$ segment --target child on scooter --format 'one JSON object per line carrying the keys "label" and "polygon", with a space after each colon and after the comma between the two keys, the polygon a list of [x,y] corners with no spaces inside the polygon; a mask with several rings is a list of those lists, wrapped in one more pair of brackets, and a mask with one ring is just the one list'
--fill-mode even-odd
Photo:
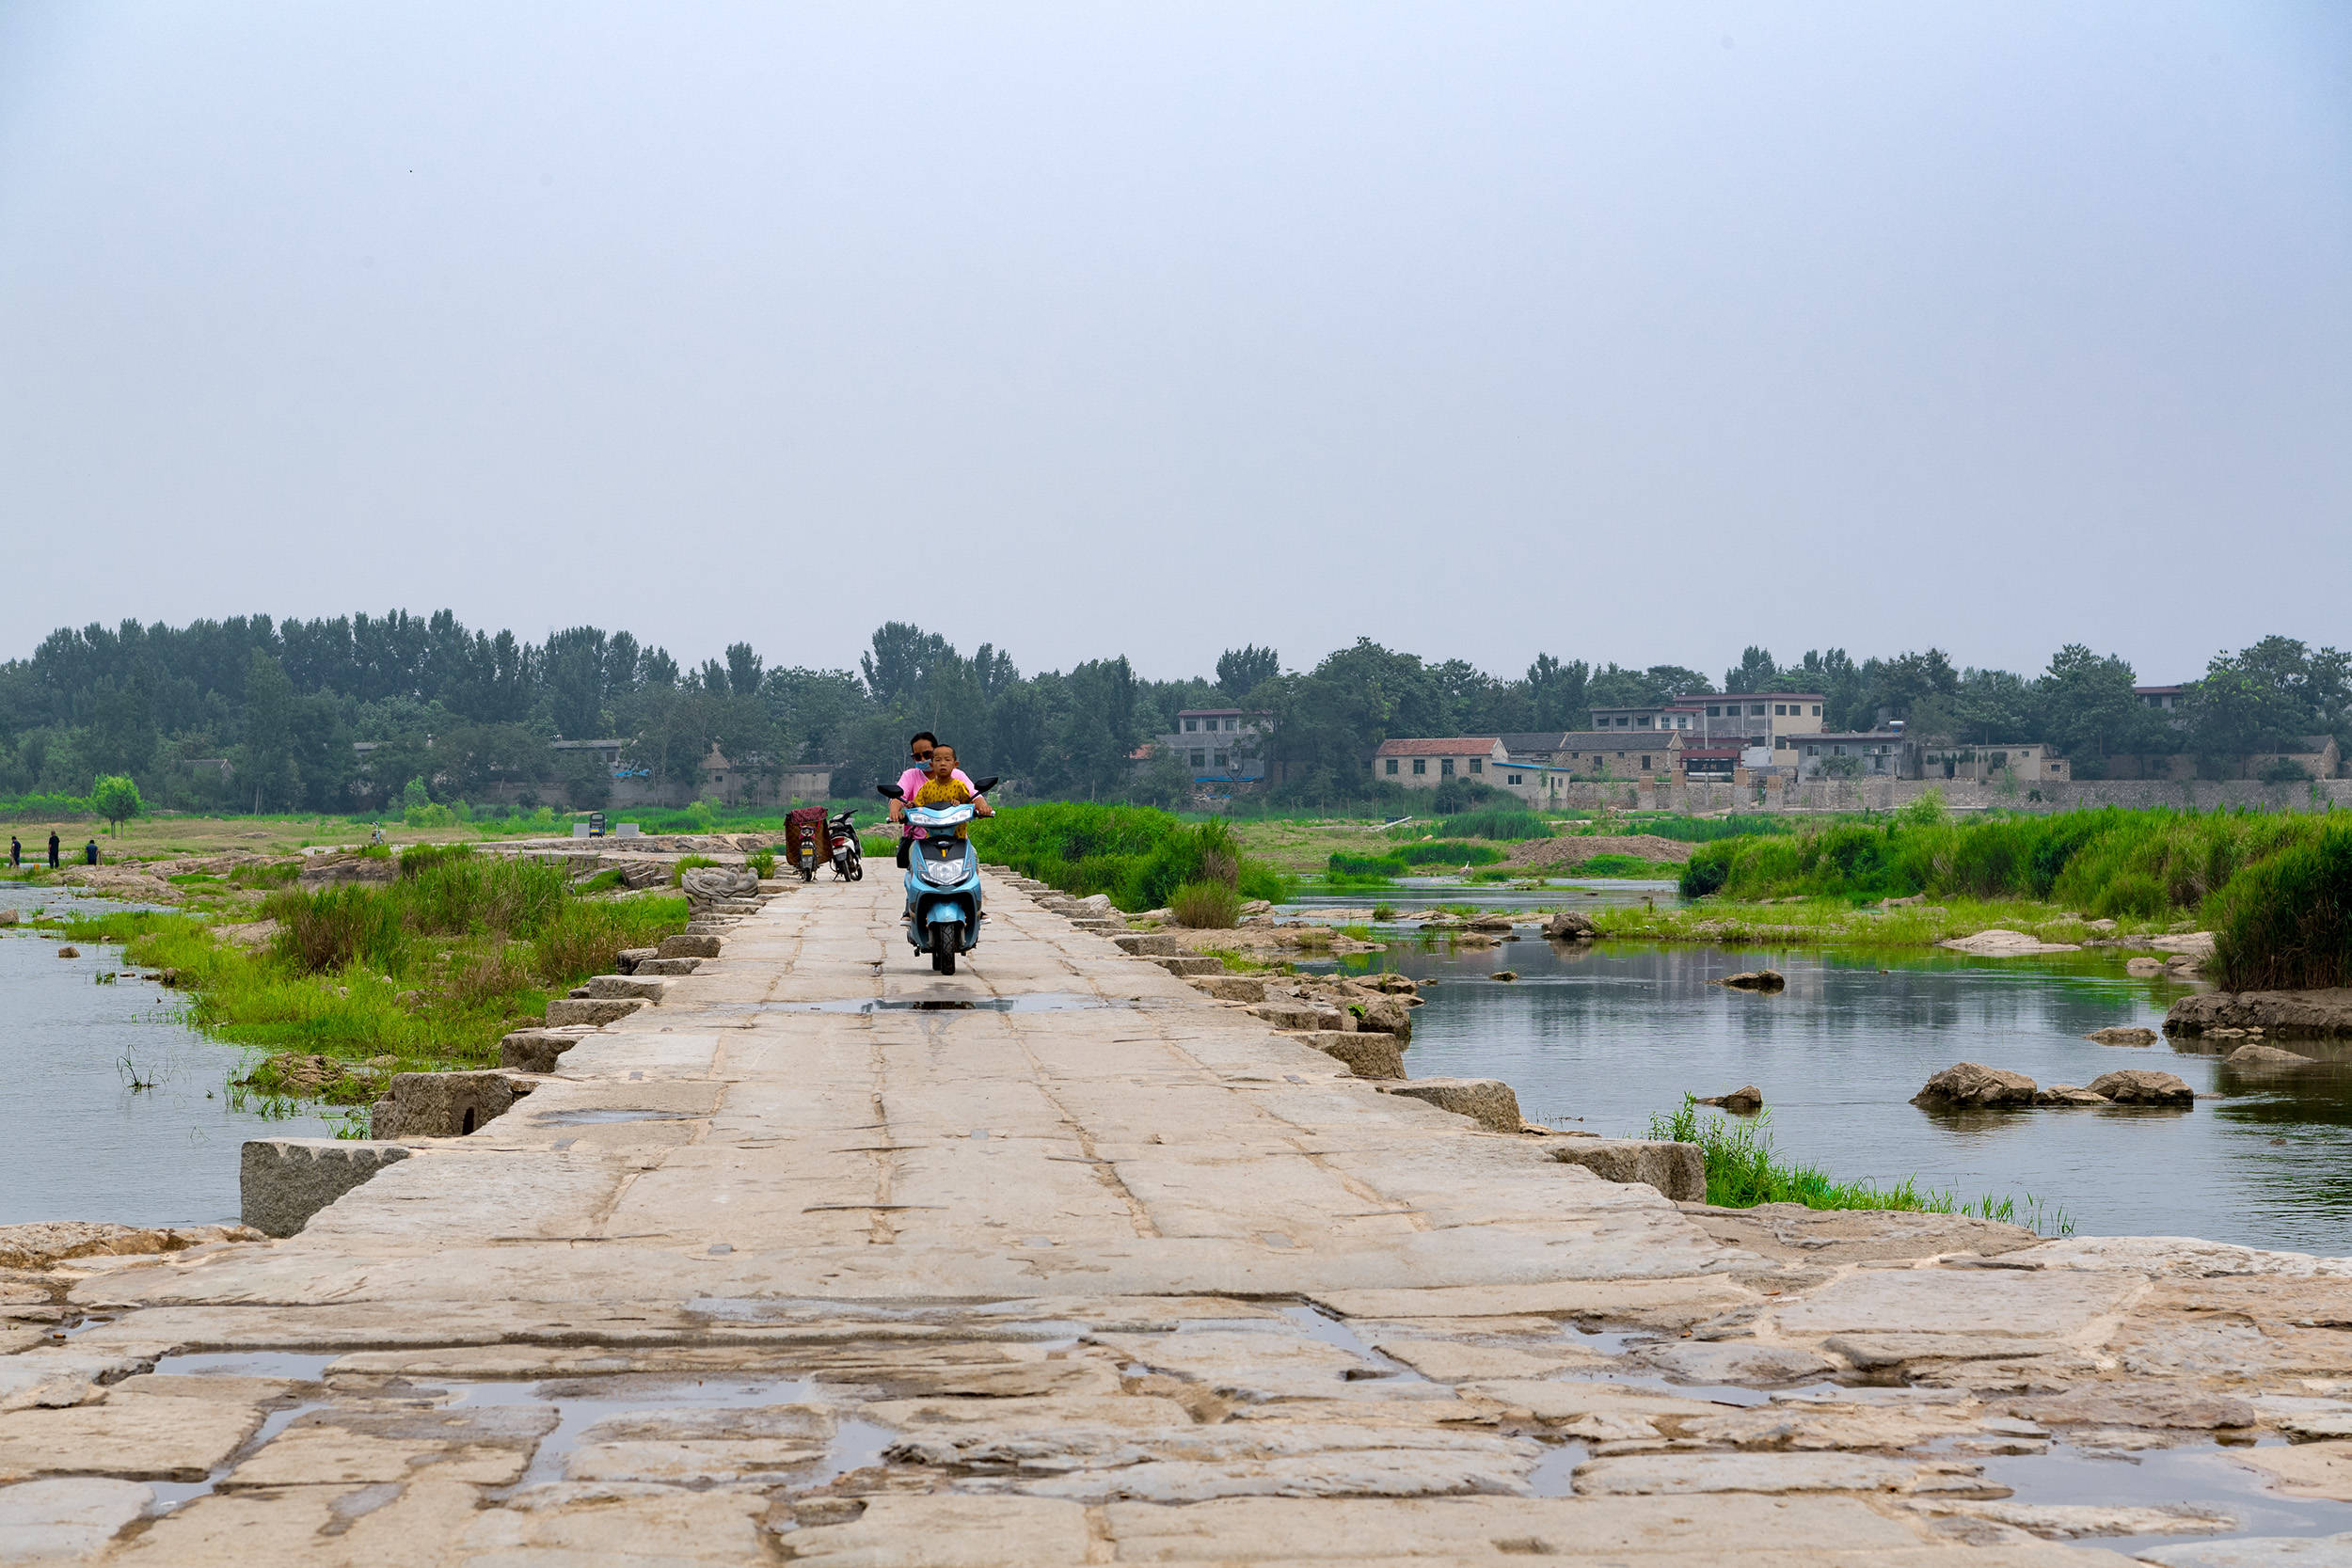
{"label": "child on scooter", "polygon": [[[982,796],[976,795],[957,771],[955,748],[944,741],[935,746],[930,757],[930,770],[923,784],[909,804],[921,807],[934,807],[972,802],[975,816],[993,816],[993,808]],[[955,835],[960,838],[968,837],[968,825],[958,825]]]}

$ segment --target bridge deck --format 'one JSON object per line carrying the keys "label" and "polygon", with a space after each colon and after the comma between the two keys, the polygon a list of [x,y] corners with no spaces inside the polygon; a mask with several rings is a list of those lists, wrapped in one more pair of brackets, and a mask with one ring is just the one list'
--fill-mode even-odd
{"label": "bridge deck", "polygon": [[[2281,1277],[2249,1255],[2192,1284],[2169,1255],[2058,1243],[1981,1269],[1933,1261],[1986,1228],[1907,1216],[1756,1224],[1695,1213],[1546,1158],[1542,1139],[1500,1134],[1352,1078],[1336,1063],[998,885],[985,942],[954,978],[933,976],[895,931],[896,887],[887,877],[793,890],[733,928],[722,958],[562,1057],[561,1070],[499,1121],[389,1168],[282,1243],[224,1246],[94,1271],[75,1298],[113,1319],[0,1368],[43,1366],[65,1395],[0,1416],[0,1477],[180,1477],[178,1506],[117,1536],[105,1560],[166,1564],[1003,1563],[1486,1560],[1534,1554],[1644,1563],[2122,1563],[2093,1547],[2047,1544],[1984,1513],[1988,1455],[2035,1451],[2075,1398],[2097,1424],[2180,1440],[2316,1368],[2352,1374],[2352,1337],[2291,1326],[2342,1279]],[[1860,1359],[1894,1386],[1820,1402],[1768,1399]],[[57,1493],[110,1531],[142,1501],[119,1481],[77,1479]],[[2197,1340],[2218,1295],[2232,1298],[2255,1343]],[[2162,1374],[2112,1384],[2120,1343]]]}

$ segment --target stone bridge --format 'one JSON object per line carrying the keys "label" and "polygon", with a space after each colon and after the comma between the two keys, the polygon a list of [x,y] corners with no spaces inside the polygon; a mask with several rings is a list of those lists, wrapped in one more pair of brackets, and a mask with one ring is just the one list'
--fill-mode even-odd
{"label": "stone bridge", "polygon": [[1549,1158],[1557,1139],[1498,1130],[1406,1097],[994,879],[985,942],[954,978],[933,976],[897,934],[888,876],[752,900],[691,973],[631,978],[641,1007],[565,1036],[548,1070],[470,1133],[347,1151],[381,1167],[291,1236],[1,1276],[12,1301],[59,1299],[56,1325],[0,1359],[0,1558],[159,1565],[1000,1564],[1486,1562],[1537,1556],[1656,1568],[1713,1563],[1930,1565],[2344,1562],[2233,1539],[2351,1529],[2352,1287],[2341,1263],[2180,1241],[2060,1242],[1954,1217],[1712,1212]]}

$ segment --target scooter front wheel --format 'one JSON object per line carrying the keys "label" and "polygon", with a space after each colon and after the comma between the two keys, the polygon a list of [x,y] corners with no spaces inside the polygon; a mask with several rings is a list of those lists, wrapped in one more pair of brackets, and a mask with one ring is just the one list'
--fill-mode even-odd
{"label": "scooter front wheel", "polygon": [[930,930],[932,965],[936,973],[951,975],[955,973],[957,957],[961,944],[961,926],[954,923],[940,923],[932,926]]}

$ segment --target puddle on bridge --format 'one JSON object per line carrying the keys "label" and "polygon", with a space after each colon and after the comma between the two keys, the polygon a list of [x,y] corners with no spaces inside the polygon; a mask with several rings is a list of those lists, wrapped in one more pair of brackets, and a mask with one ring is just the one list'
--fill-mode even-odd
{"label": "puddle on bridge", "polygon": [[575,1126],[671,1120],[703,1119],[702,1114],[671,1110],[629,1108],[597,1108],[547,1113],[529,1118],[533,1126]]}
{"label": "puddle on bridge", "polygon": [[[805,1410],[831,1422],[823,1455],[739,1479],[807,1491],[882,1463],[896,1432],[858,1417],[849,1390],[829,1387],[812,1376],[622,1373],[515,1380],[425,1377],[388,1380],[383,1392],[434,1409],[546,1406],[557,1418],[516,1483],[492,1494],[499,1501],[530,1487],[564,1481],[569,1462],[599,1422],[632,1415],[688,1410]],[[2132,1452],[2084,1447],[2054,1435],[2047,1452],[2010,1455],[1963,1454],[1946,1439],[1911,1451],[1919,1459],[1961,1458],[1979,1465],[1992,1501],[2012,1506],[2163,1509],[2226,1516],[2227,1524],[2161,1534],[2059,1537],[2129,1555],[2165,1545],[2258,1537],[2311,1538],[2352,1531],[2352,1504],[2280,1496],[2225,1446],[2207,1440]],[[166,1355],[154,1370],[167,1375],[284,1378],[305,1386],[286,1406],[270,1413],[256,1435],[200,1482],[152,1482],[158,1513],[212,1493],[237,1465],[303,1416],[334,1406],[325,1390],[335,1355],[288,1351]],[[1930,1402],[1965,1399],[1956,1391],[1822,1383],[1775,1389],[1684,1384],[1643,1374],[1581,1369],[1563,1371],[1556,1381],[1607,1381],[1727,1405]],[[1279,1307],[1280,1318],[1297,1332],[1360,1356],[1372,1377],[1422,1383],[1421,1374],[1380,1353],[1356,1327],[1309,1303]],[[1534,1435],[1543,1449],[1522,1482],[1527,1495],[1550,1497],[1576,1496],[1575,1470],[1593,1456],[1588,1442]],[[709,1316],[738,1320],[841,1312],[838,1302],[705,1298],[690,1305]],[[1084,1324],[1017,1317],[995,1327],[1003,1337],[1076,1342]],[[1649,1335],[1587,1331],[1563,1324],[1564,1338],[1613,1357],[1649,1340]],[[1266,1330],[1266,1319],[1184,1320],[1176,1330]],[[854,1314],[892,1322],[950,1313],[866,1304]],[[1969,1501],[1953,1497],[1952,1512],[1966,1513]]]}
{"label": "puddle on bridge", "polygon": [[709,1010],[723,1013],[856,1013],[988,1011],[1005,1013],[1060,1012],[1085,1010],[1150,1010],[1168,1006],[1166,1003],[1138,999],[1047,992],[994,997],[902,997],[837,999],[810,1002],[771,1002],[714,1005]]}

